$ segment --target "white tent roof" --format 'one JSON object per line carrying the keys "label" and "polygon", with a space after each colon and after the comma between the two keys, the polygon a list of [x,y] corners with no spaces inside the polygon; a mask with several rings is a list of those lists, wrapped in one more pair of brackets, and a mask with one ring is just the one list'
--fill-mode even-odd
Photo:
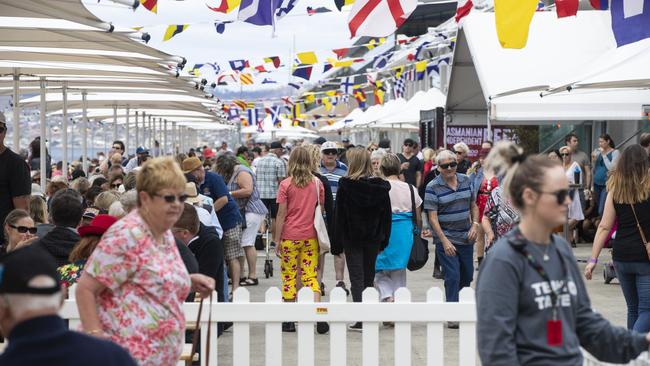
{"label": "white tent roof", "polygon": [[425,110],[429,110],[444,106],[446,98],[437,88],[430,88],[427,92],[419,91],[401,108],[393,113],[383,118],[378,119],[376,124],[382,126],[402,123],[413,123],[418,124],[420,121],[420,111]]}
{"label": "white tent roof", "polygon": [[346,116],[333,124],[329,126],[322,127],[319,131],[322,132],[326,132],[335,131],[339,130],[343,128],[350,127],[350,123],[354,121],[355,119],[360,117],[364,112],[360,108],[356,108]]}
{"label": "white tent roof", "polygon": [[[311,134],[315,132],[315,131],[302,127],[298,126],[293,126],[292,121],[288,119],[283,117],[279,117],[280,121],[280,128],[273,126],[272,120],[270,115],[267,115],[264,119],[262,123],[263,133],[267,133],[276,132],[278,136],[288,136],[279,134],[282,133],[288,133],[292,135]],[[241,133],[256,134],[260,134],[257,125],[252,125],[242,128]]]}

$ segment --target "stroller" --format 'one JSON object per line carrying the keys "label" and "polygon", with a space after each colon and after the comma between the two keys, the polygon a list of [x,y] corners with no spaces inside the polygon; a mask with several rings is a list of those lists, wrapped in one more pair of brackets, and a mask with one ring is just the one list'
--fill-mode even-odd
{"label": "stroller", "polygon": [[258,233],[256,240],[256,250],[265,250],[265,255],[264,272],[265,278],[273,277],[273,261],[271,244],[272,240],[271,233],[271,217],[269,212],[265,219],[265,231],[262,233]]}
{"label": "stroller", "polygon": [[[607,284],[611,283],[611,281],[617,277],[614,265],[613,260],[609,260],[604,266],[603,275],[604,279],[604,283]],[[611,247],[611,240],[616,238],[616,231],[618,226],[618,222],[615,222],[611,229],[605,242],[605,248],[610,248]],[[612,250],[610,249],[610,254]]]}

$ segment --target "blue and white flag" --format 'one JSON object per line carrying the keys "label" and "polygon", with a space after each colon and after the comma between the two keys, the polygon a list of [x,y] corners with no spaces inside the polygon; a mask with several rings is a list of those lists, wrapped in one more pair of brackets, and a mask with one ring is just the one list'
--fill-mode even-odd
{"label": "blue and white flag", "polygon": [[239,118],[240,114],[239,113],[239,109],[235,108],[230,108],[228,111],[228,120],[232,120],[238,118]]}
{"label": "blue and white flag", "polygon": [[639,41],[646,38],[650,38],[650,0],[620,0],[618,1],[611,1],[610,5],[613,31],[618,47]]}
{"label": "blue and white flag", "polygon": [[258,116],[258,112],[257,108],[251,108],[247,109],[247,114],[249,125],[258,124],[258,120],[259,120]]}
{"label": "blue and white flag", "polygon": [[403,98],[405,94],[406,86],[405,77],[407,76],[403,73],[400,77],[395,80],[394,87],[395,98]]}
{"label": "blue and white flag", "polygon": [[269,1],[274,1],[279,2],[281,1],[280,5],[277,9],[276,14],[277,19],[280,19],[286,15],[294,9],[296,5],[299,0],[266,0]]}
{"label": "blue and white flag", "polygon": [[352,94],[354,85],[354,76],[349,76],[341,79],[340,89],[343,94],[345,95]]}
{"label": "blue and white flag", "polygon": [[266,112],[271,116],[271,121],[273,126],[279,126],[281,121],[280,118],[281,110],[282,106],[276,105],[278,106],[274,106],[266,108]]}
{"label": "blue and white flag", "polygon": [[290,12],[295,6],[298,0],[242,0],[239,11],[238,19],[245,22],[260,26],[269,25],[274,25],[275,21],[274,17],[276,16],[280,18]]}
{"label": "blue and white flag", "polygon": [[393,53],[392,51],[389,51],[375,57],[373,61],[373,69],[380,69],[385,67],[390,59],[392,57]]}

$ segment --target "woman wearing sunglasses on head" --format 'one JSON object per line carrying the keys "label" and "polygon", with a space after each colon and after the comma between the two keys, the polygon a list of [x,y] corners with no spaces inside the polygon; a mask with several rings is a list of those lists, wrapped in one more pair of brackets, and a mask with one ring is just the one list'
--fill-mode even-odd
{"label": "woman wearing sunglasses on head", "polygon": [[[569,191],[571,201],[568,207],[568,218],[569,222],[568,233],[568,241],[575,247],[574,231],[577,223],[585,218],[580,200],[579,189],[576,187],[572,187]],[[571,150],[568,146],[564,146],[559,149],[563,168],[569,184],[574,186],[583,184],[583,170],[579,163],[572,160]]]}
{"label": "woman wearing sunglasses on head", "polygon": [[477,280],[477,309],[479,316],[477,326],[479,352],[482,365],[583,365],[582,347],[601,361],[613,363],[626,363],[648,348],[650,337],[614,326],[592,310],[589,297],[574,256],[567,241],[556,235],[552,235],[553,229],[564,221],[570,202],[568,180],[561,165],[541,155],[526,157],[522,155],[522,149],[511,143],[494,146],[503,162],[495,167],[497,175],[505,175],[502,187],[521,214],[521,223],[498,241],[484,261]]}
{"label": "woman wearing sunglasses on head", "polygon": [[143,365],[175,365],[179,358],[184,340],[185,322],[182,305],[190,290],[198,291],[205,297],[214,290],[214,280],[201,274],[189,275],[176,246],[171,229],[183,212],[183,203],[187,197],[185,190],[186,181],[178,165],[170,158],[156,158],[144,164],[137,178],[138,208],[110,227],[105,233],[88,260],[78,284],[76,297],[83,329],[89,334],[109,338],[130,351],[131,355]]}
{"label": "woman wearing sunglasses on head", "polygon": [[7,216],[3,225],[5,237],[7,240],[7,244],[5,248],[6,252],[9,252],[29,243],[35,239],[37,230],[33,220],[27,211],[20,209],[13,209]]}

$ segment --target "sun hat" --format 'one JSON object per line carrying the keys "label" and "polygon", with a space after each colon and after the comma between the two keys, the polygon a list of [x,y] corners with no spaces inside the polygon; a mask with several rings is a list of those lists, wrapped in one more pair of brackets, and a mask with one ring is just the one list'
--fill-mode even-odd
{"label": "sun hat", "polygon": [[182,170],[184,174],[187,174],[197,169],[202,166],[202,164],[199,158],[195,157],[191,157],[184,160],[183,159],[182,166]]}
{"label": "sun hat", "polygon": [[192,182],[187,182],[189,183],[186,183],[185,193],[188,197],[187,196],[186,202],[192,204],[192,205],[200,203],[201,201],[198,195],[196,184]]}
{"label": "sun hat", "polygon": [[80,236],[83,237],[91,235],[102,236],[108,229],[108,228],[118,221],[116,217],[104,214],[100,214],[95,216],[92,220],[89,225],[82,226],[77,229]]}

